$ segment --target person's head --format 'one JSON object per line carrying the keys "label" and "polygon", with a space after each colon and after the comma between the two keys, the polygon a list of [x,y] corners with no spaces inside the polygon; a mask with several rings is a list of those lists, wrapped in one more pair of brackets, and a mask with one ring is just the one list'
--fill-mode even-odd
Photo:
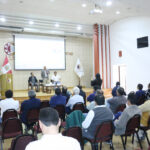
{"label": "person's head", "polygon": [[12,98],[13,96],[13,91],[11,90],[7,90],[5,93],[5,97],[8,98]]}
{"label": "person's head", "polygon": [[96,95],[94,99],[94,100],[97,106],[98,105],[104,105],[105,99],[106,98],[102,95]]}
{"label": "person's head", "polygon": [[102,95],[102,97],[104,93],[101,89],[97,89],[96,91],[96,95]]}
{"label": "person's head", "polygon": [[148,89],[150,89],[150,82],[148,85]]}
{"label": "person's head", "polygon": [[116,92],[117,96],[121,96],[126,94],[125,93],[124,88],[120,87],[119,87]]}
{"label": "person's head", "polygon": [[98,73],[94,76],[97,77],[95,78],[99,80],[100,78],[100,74]]}
{"label": "person's head", "polygon": [[33,72],[29,73],[32,75],[30,76],[34,76]]}
{"label": "person's head", "polygon": [[143,85],[142,84],[138,84],[137,87],[138,90],[142,90],[143,89]]}
{"label": "person's head", "polygon": [[44,66],[44,70],[46,70],[46,66]]}
{"label": "person's head", "polygon": [[63,94],[66,94],[67,92],[67,87],[65,86],[63,86],[62,91]]}
{"label": "person's head", "polygon": [[61,93],[61,90],[58,86],[55,90],[55,94],[58,95],[62,94]]}
{"label": "person's head", "polygon": [[57,74],[56,70],[54,73],[55,77]]}
{"label": "person's head", "polygon": [[116,86],[120,86],[120,82],[116,82]]}
{"label": "person's head", "polygon": [[80,89],[78,87],[74,87],[73,91],[74,95],[79,95],[80,91]]}
{"label": "person's head", "polygon": [[35,98],[36,96],[36,94],[34,90],[30,90],[28,93],[28,96],[31,98]]}
{"label": "person's head", "polygon": [[80,85],[76,86],[81,90],[82,90],[82,86]]}
{"label": "person's head", "polygon": [[128,100],[127,104],[130,105],[135,105],[137,101],[137,100],[135,92],[130,92],[128,95],[127,100]]}
{"label": "person's head", "polygon": [[58,112],[54,109],[49,107],[44,108],[40,109],[39,117],[39,121],[40,127],[44,135],[45,134],[51,134],[58,133],[58,130],[60,125],[60,121]]}
{"label": "person's head", "polygon": [[94,91],[97,91],[95,90],[100,89],[100,86],[96,85],[93,87]]}

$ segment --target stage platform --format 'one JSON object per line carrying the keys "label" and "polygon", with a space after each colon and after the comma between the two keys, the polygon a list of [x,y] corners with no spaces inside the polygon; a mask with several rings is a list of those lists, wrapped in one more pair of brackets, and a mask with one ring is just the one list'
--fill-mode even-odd
{"label": "stage platform", "polygon": [[[20,102],[20,103],[25,100],[28,99],[28,90],[19,90],[21,91],[17,90],[19,91],[14,91],[14,99],[19,100]],[[53,90],[51,93],[44,93],[41,91],[36,93],[36,97],[42,100],[50,100],[50,97],[54,95],[55,94]],[[112,97],[111,96],[111,90],[113,89],[103,89],[105,97],[106,98]],[[93,89],[91,88],[84,88],[82,89],[86,92],[86,96],[87,96],[93,92]],[[73,88],[69,88],[68,90],[72,93]]]}

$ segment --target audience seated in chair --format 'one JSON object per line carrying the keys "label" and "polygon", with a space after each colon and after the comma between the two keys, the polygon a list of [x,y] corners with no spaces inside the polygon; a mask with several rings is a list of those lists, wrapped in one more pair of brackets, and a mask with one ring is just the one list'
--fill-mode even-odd
{"label": "audience seated in chair", "polygon": [[79,95],[80,91],[81,90],[77,87],[76,86],[73,90],[73,96],[71,97],[70,98],[67,104],[66,103],[66,107],[69,107],[70,110],[67,111],[70,112],[73,108],[74,105],[79,102],[84,103],[84,101],[83,97]]}
{"label": "audience seated in chair", "polygon": [[116,82],[116,86],[112,89],[112,95],[113,97],[117,96],[116,90],[117,92],[117,90],[120,86],[120,82]]}
{"label": "audience seated in chair", "polygon": [[67,103],[71,95],[70,94],[68,91],[68,90],[66,86],[63,86],[62,89],[62,96],[65,96],[66,98],[66,103]]}
{"label": "audience seated in chair", "polygon": [[36,98],[36,94],[34,90],[30,90],[28,93],[29,99],[22,102],[21,107],[20,117],[21,121],[25,124],[27,124],[27,114],[30,109],[39,108],[40,108],[41,104],[41,103],[40,99],[38,99]]}
{"label": "audience seated in chair", "polygon": [[66,97],[61,95],[61,89],[60,88],[56,88],[55,91],[55,95],[51,97],[50,102],[49,103],[51,107],[55,107],[57,105],[64,105],[65,107],[66,103],[66,99],[68,99]]}
{"label": "audience seated in chair", "polygon": [[6,99],[0,101],[0,108],[1,112],[0,123],[2,120],[1,121],[3,114],[3,112],[4,112],[9,109],[16,109],[14,110],[19,111],[19,101],[13,99],[13,91],[11,90],[7,90],[5,93],[5,95]]}
{"label": "audience seated in chair", "polygon": [[124,97],[125,94],[124,89],[121,87],[120,86],[117,90],[117,96],[114,97],[107,100],[106,99],[106,104],[112,111],[114,115],[116,112],[117,107],[121,104],[126,104],[127,102],[127,100],[125,96]]}
{"label": "audience seated in chair", "polygon": [[134,115],[139,114],[141,115],[141,111],[138,107],[137,105],[136,107],[136,94],[134,92],[130,92],[128,95],[127,102],[128,107],[124,109],[124,110],[119,118],[119,120],[116,120],[114,123],[116,128],[115,129],[115,134],[118,135],[123,135],[125,133],[126,127],[128,120],[132,118]]}
{"label": "audience seated in chair", "polygon": [[62,136],[63,135],[58,133],[61,122],[60,122],[58,113],[55,109],[51,108],[44,108],[40,110],[39,119],[39,124],[42,131],[43,135],[41,139],[30,143],[28,144],[25,150],[43,150],[41,149],[48,150],[50,149],[55,150],[61,150],[59,149],[66,150],[81,150],[79,142],[77,140],[70,137]]}
{"label": "audience seated in chair", "polygon": [[95,103],[96,105],[94,109],[89,111],[89,112],[86,117],[83,123],[82,124],[83,131],[82,134],[83,132],[83,137],[85,137],[89,139],[93,139],[96,131],[96,127],[102,123],[102,122],[107,121],[113,120],[113,115],[110,109],[105,106],[104,104],[105,100],[104,96],[98,95],[95,98]]}
{"label": "audience seated in chair", "polygon": [[86,106],[86,94],[83,90],[81,85],[78,85],[78,87],[80,90],[79,96],[80,95],[83,97],[85,106]]}
{"label": "audience seated in chair", "polygon": [[97,89],[100,89],[100,86],[96,85],[93,87],[93,93],[88,96],[87,99],[89,102],[95,101],[94,100]]}
{"label": "audience seated in chair", "polygon": [[31,86],[32,91],[34,86],[35,88],[36,86],[36,91],[39,91],[39,84],[37,79],[34,75],[32,71],[31,73],[31,77],[30,75],[28,82],[29,86]]}

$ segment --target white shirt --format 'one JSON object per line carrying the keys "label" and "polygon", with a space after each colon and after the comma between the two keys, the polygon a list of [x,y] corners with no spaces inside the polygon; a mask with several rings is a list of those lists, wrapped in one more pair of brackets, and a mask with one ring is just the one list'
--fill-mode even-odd
{"label": "white shirt", "polygon": [[[90,110],[87,115],[85,119],[82,123],[82,128],[87,129],[90,125],[95,115],[93,110]],[[102,107],[107,107],[105,105],[99,105],[101,106],[96,106],[93,108]]]}
{"label": "white shirt", "polygon": [[84,103],[84,100],[82,96],[78,95],[73,95],[69,100],[67,104],[66,103],[66,107],[70,107],[70,109],[72,109],[74,105],[75,104],[79,102]]}
{"label": "white shirt", "polygon": [[54,74],[51,79],[52,80],[55,82],[61,81],[60,80],[60,76],[58,75],[55,76]]}
{"label": "white shirt", "polygon": [[9,109],[12,109],[19,110],[19,101],[15,100],[12,98],[7,98],[5,99],[0,101],[1,115],[2,118],[3,112],[4,112]]}
{"label": "white shirt", "polygon": [[44,70],[45,76],[46,79],[48,77],[47,70]]}
{"label": "white shirt", "polygon": [[33,142],[29,143],[25,149],[26,150],[81,150],[79,142],[75,139],[71,138],[72,137],[63,136],[60,134],[54,135],[50,135],[46,134],[48,135],[43,135],[41,139]]}

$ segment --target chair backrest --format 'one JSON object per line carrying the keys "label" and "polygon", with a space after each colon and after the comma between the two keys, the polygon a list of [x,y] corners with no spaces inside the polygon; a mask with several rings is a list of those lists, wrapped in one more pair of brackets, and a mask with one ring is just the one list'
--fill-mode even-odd
{"label": "chair backrest", "polygon": [[139,114],[137,114],[133,116],[127,123],[125,134],[126,135],[130,135],[136,132],[136,130],[137,132],[140,126],[140,118],[141,118]]}
{"label": "chair backrest", "polygon": [[63,105],[56,105],[55,108],[58,112],[59,114],[59,116],[64,122],[65,118],[65,106]]}
{"label": "chair backrest", "polygon": [[32,108],[34,109],[30,109],[27,114],[27,123],[30,124],[36,123],[39,119],[39,108]]}
{"label": "chair backrest", "polygon": [[22,134],[23,130],[22,129],[22,123],[20,119],[16,118],[10,118],[8,119],[3,122],[2,123],[2,139],[5,139],[15,137]]}
{"label": "chair backrest", "polygon": [[37,140],[37,138],[35,136],[31,135],[20,135],[16,137],[12,142],[10,150],[25,150],[26,146],[31,142]]}
{"label": "chair backrest", "polygon": [[112,120],[110,121],[106,121],[97,126],[96,133],[94,138],[94,142],[97,143],[105,141],[112,139],[114,130],[114,126]]}
{"label": "chair backrest", "polygon": [[82,135],[82,129],[79,127],[71,127],[67,129],[65,133],[65,137],[66,136],[72,137],[78,140],[80,144],[83,144]]}
{"label": "chair backrest", "polygon": [[85,109],[84,106],[84,104],[80,102],[78,103],[76,103],[73,107],[73,111],[76,110],[81,110],[83,113]]}
{"label": "chair backrest", "polygon": [[123,112],[126,107],[126,104],[122,104],[118,106],[116,110],[116,113],[120,111],[121,112]]}
{"label": "chair backrest", "polygon": [[49,100],[45,100],[41,102],[41,104],[40,108],[50,107]]}
{"label": "chair backrest", "polygon": [[18,117],[18,114],[16,110],[14,109],[10,109],[6,110],[3,114],[2,119],[3,122],[8,119],[11,118],[17,117],[16,118]]}

